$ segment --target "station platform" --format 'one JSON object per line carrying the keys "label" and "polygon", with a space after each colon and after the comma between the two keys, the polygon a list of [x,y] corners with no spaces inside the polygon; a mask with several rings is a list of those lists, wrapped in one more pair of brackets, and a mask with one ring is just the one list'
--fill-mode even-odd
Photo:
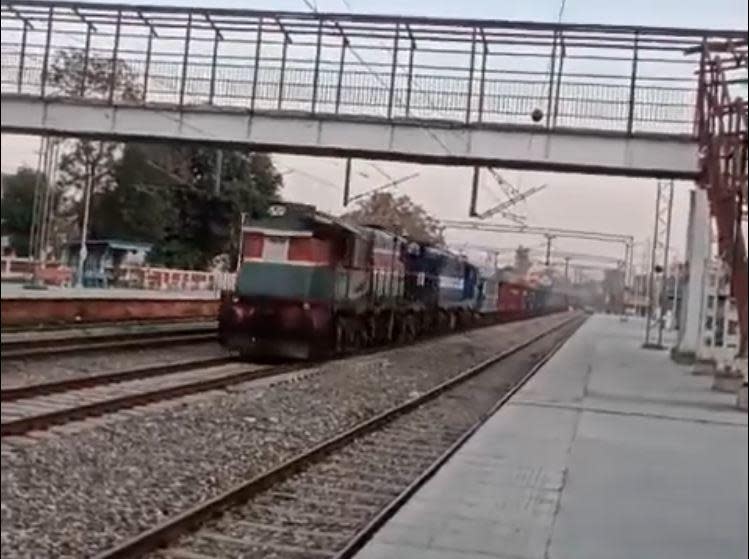
{"label": "station platform", "polygon": [[415,494],[357,555],[357,559],[732,559],[747,558],[747,475],[747,414],[736,409],[734,395],[711,392],[712,378],[698,377],[670,360],[667,351],[642,350],[644,322],[631,318],[625,323],[615,316],[593,315],[517,394],[502,408]]}
{"label": "station platform", "polygon": [[0,299],[7,299],[134,299],[157,300],[219,300],[220,292],[216,290],[160,290],[113,288],[94,288],[60,287],[50,286],[44,289],[27,289],[21,284],[3,282],[0,286]]}
{"label": "station platform", "polygon": [[189,332],[202,333],[209,329],[217,329],[217,322],[208,320],[200,321],[192,321],[184,320],[178,322],[168,323],[140,324],[136,323],[128,324],[77,326],[61,329],[30,330],[5,332],[0,332],[0,341],[4,344],[37,343],[46,342],[50,343],[80,338],[90,339],[133,334],[140,335],[155,335],[184,334]]}
{"label": "station platform", "polygon": [[178,320],[213,321],[217,318],[220,301],[220,293],[216,291],[170,291],[114,288],[73,288],[51,287],[44,289],[25,289],[22,285],[2,283],[0,323],[3,329],[17,329],[102,323],[163,321]]}

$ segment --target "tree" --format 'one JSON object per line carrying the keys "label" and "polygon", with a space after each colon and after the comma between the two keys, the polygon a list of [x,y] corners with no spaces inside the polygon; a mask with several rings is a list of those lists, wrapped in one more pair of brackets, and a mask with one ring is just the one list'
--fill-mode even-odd
{"label": "tree", "polygon": [[173,208],[171,186],[163,184],[164,180],[155,170],[148,165],[148,147],[138,144],[128,144],[124,149],[112,172],[114,186],[99,194],[93,201],[90,222],[91,237],[100,239],[111,238],[134,241],[157,243],[163,239],[168,225],[176,219],[176,212]]}
{"label": "tree", "polygon": [[140,95],[140,90],[136,84],[136,75],[125,61],[119,59],[115,62],[116,68],[113,73],[112,66],[112,57],[97,57],[78,49],[63,49],[57,52],[50,68],[48,82],[57,95],[68,97],[107,98],[114,87],[113,99],[131,101],[138,99]]}
{"label": "tree", "polygon": [[46,176],[37,174],[35,170],[21,166],[14,175],[3,175],[3,195],[1,207],[2,223],[2,234],[10,236],[10,245],[18,256],[28,256],[29,240],[32,221],[34,197],[35,188],[38,180],[44,181],[40,184],[43,189],[46,185]]}
{"label": "tree", "polygon": [[[271,199],[278,196],[282,178],[267,155],[225,151],[221,168],[221,189],[215,192],[216,149],[193,145],[131,144],[124,146],[116,143],[84,140],[77,140],[70,143],[60,161],[58,177],[65,198],[60,213],[67,216],[76,231],[81,231],[81,204],[85,185],[91,179],[92,191],[90,231],[93,238],[116,238],[154,243],[150,258],[154,264],[193,269],[206,268],[217,255],[224,254],[236,258],[239,217],[242,212],[262,213]],[[81,51],[70,49],[57,53],[50,74],[50,82],[61,96],[97,98],[132,101],[140,97],[136,77],[126,62],[119,60],[113,65],[110,57],[85,57]]]}
{"label": "tree", "polygon": [[236,259],[238,248],[238,228],[241,214],[261,215],[272,200],[278,197],[282,181],[269,156],[262,154],[245,154],[235,151],[225,151],[222,157],[220,191],[215,191],[217,153],[215,149],[195,146],[160,146],[153,150],[149,149],[149,165],[157,170],[169,181],[170,203],[175,216],[167,222],[163,239],[154,246],[151,255],[152,262],[168,266],[186,268],[207,268],[218,255],[231,262]]}
{"label": "tree", "polygon": [[405,236],[416,241],[440,245],[444,244],[443,229],[438,220],[429,215],[422,207],[414,203],[408,196],[404,195],[397,197],[388,192],[377,192],[358,203],[358,208],[343,215],[343,218],[353,223],[364,225],[374,225]]}
{"label": "tree", "polygon": [[[81,206],[87,181],[91,179],[92,193],[92,206],[97,205],[96,198],[103,193],[111,191],[116,185],[115,175],[116,163],[121,147],[119,143],[80,139],[68,143],[60,159],[58,184],[62,191],[61,206],[58,214],[80,233],[82,226],[82,215]],[[126,62],[121,60],[114,61],[109,57],[92,56],[78,49],[63,49],[56,54],[50,69],[49,84],[58,95],[66,97],[109,98],[110,91],[114,100],[134,101],[140,96],[135,74]]]}

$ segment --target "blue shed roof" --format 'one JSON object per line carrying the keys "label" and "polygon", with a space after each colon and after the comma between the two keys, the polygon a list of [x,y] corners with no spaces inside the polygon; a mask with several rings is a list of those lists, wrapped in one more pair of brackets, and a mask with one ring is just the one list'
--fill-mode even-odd
{"label": "blue shed roof", "polygon": [[[87,246],[105,246],[117,250],[150,250],[152,243],[139,242],[135,241],[130,241],[115,239],[93,239],[85,241]],[[66,243],[67,246],[80,246],[80,240],[77,240]]]}

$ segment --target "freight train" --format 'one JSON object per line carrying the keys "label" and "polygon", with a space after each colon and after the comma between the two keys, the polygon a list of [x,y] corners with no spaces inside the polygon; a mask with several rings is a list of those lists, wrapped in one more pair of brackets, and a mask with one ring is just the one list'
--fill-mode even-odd
{"label": "freight train", "polygon": [[271,206],[265,217],[243,221],[240,240],[239,268],[235,290],[223,296],[219,314],[219,338],[222,345],[247,357],[272,356],[303,359],[350,351],[365,347],[397,341],[408,342],[428,333],[446,332],[479,324],[520,319],[566,309],[568,302],[549,288],[532,288],[526,285],[504,281],[496,274],[487,275],[462,257],[444,248],[417,242],[379,228],[354,225],[318,211],[309,204],[278,203]]}

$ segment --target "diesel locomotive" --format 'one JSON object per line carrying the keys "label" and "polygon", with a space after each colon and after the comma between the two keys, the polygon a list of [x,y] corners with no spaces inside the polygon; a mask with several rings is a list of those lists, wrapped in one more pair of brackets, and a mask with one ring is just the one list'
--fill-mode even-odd
{"label": "diesel locomotive", "polygon": [[222,345],[245,356],[273,356],[302,359],[339,353],[396,341],[409,342],[424,334],[454,330],[478,324],[520,319],[565,309],[566,301],[548,288],[534,288],[518,283],[505,282],[497,273],[486,275],[464,258],[442,247],[416,242],[398,234],[378,228],[355,225],[318,211],[314,206],[294,203],[272,204],[264,217],[242,222],[238,272],[235,290],[222,298],[219,316],[219,337]]}

